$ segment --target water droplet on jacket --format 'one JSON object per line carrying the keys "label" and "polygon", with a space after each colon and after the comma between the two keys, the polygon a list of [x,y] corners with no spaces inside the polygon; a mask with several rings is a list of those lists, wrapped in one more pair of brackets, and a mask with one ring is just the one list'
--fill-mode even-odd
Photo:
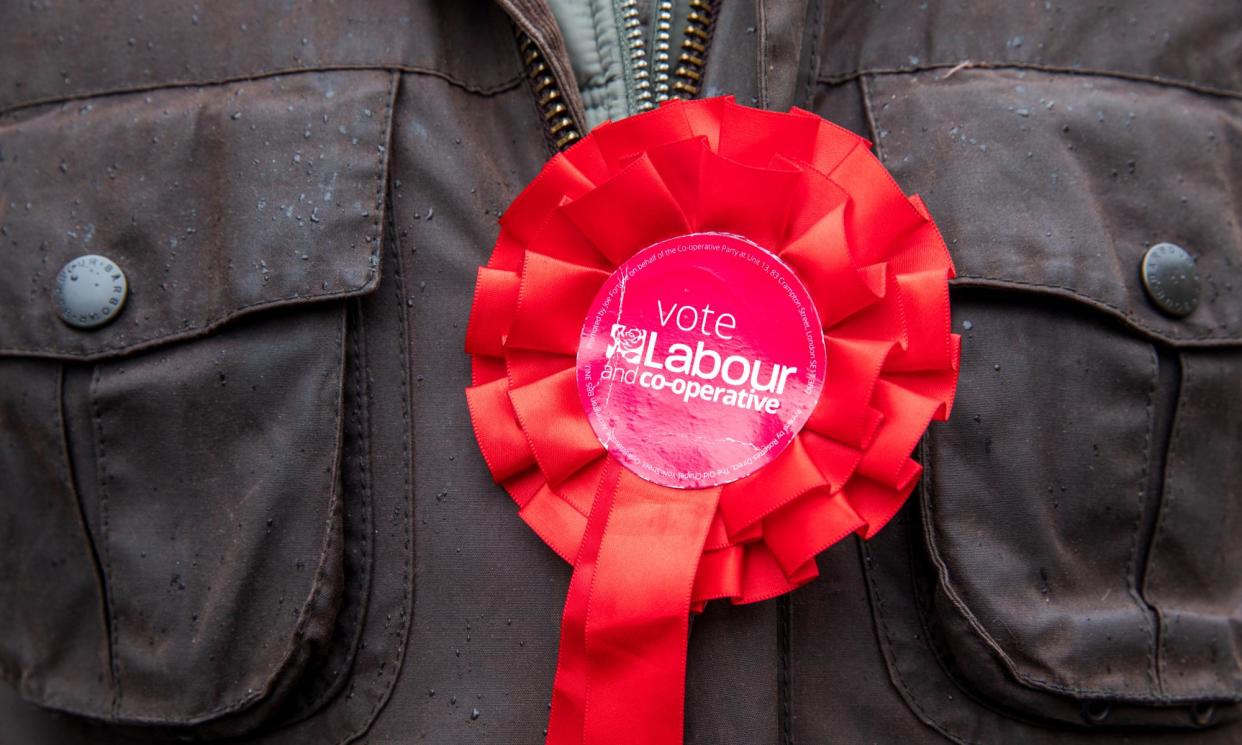
{"label": "water droplet on jacket", "polygon": [[470,718],[472,721],[476,720],[480,717],[481,713],[478,708],[472,708],[471,715],[470,713]]}

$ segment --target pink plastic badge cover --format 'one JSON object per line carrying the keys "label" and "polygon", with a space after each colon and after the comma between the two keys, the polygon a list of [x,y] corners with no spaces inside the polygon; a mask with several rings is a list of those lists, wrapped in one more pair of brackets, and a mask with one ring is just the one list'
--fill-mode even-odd
{"label": "pink plastic badge cover", "polygon": [[610,454],[643,479],[671,487],[698,488],[727,483],[749,475],[777,457],[800,431],[818,400],[824,383],[825,347],[819,319],[808,292],[793,270],[772,253],[739,236],[717,233],[697,233],[666,239],[635,254],[613,273],[596,296],[584,324],[577,355],[577,388],[592,428]]}

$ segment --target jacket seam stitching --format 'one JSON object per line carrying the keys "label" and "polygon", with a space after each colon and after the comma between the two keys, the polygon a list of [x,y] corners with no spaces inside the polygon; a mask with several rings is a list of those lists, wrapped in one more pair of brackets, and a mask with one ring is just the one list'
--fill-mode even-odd
{"label": "jacket seam stitching", "polygon": [[469,93],[485,97],[489,97],[512,90],[520,85],[526,75],[521,73],[496,83],[488,85],[472,84],[435,69],[417,66],[378,63],[380,64],[345,64],[293,67],[261,72],[195,80],[179,79],[146,85],[103,88],[62,96],[52,96],[20,102],[0,107],[0,117],[38,106],[59,104],[67,102],[172,89],[204,88],[233,83],[255,81],[290,75],[356,71],[363,72],[370,71],[421,75],[437,78]]}
{"label": "jacket seam stitching", "polygon": [[[394,209],[386,209],[387,228],[391,243],[395,311],[399,316],[398,328],[399,356],[401,371],[401,413],[403,422],[402,441],[402,467],[403,479],[402,500],[404,511],[402,522],[404,563],[402,569],[402,621],[394,632],[395,650],[391,664],[385,673],[383,659],[374,685],[382,687],[372,707],[356,729],[342,739],[342,743],[355,742],[369,730],[380,710],[388,703],[404,660],[413,610],[412,570],[413,556],[413,511],[411,503],[411,473],[413,466],[413,452],[410,410],[410,392],[409,335],[405,302],[400,240],[395,226]],[[393,74],[390,96],[390,107],[395,100],[398,76]],[[385,676],[393,680],[386,686],[381,686]]]}
{"label": "jacket seam stitching", "polygon": [[[1067,294],[1112,311],[1134,327],[1161,339],[1176,343],[1180,341],[1211,341],[1234,342],[1242,341],[1242,336],[1236,333],[1217,333],[1209,332],[1193,335],[1181,335],[1171,336],[1137,318],[1132,311],[1105,300],[1085,293],[1077,289],[1053,283],[1045,283],[968,274],[958,274],[955,279],[950,280],[950,285],[962,287],[976,286],[1038,288],[1054,290]],[[971,281],[979,283],[973,285]]]}
{"label": "jacket seam stitching", "polygon": [[101,376],[101,365],[95,365],[93,371],[90,392],[92,415],[95,433],[97,457],[97,473],[100,508],[101,541],[103,548],[103,570],[105,582],[109,629],[109,645],[108,654],[113,682],[113,694],[109,715],[114,719],[118,716],[121,704],[122,692],[119,657],[117,653],[118,641],[117,619],[112,594],[110,536],[110,516],[108,500],[108,481],[104,432],[99,406],[98,388]]}
{"label": "jacket seam stitching", "polygon": [[912,692],[895,658],[896,653],[892,634],[889,628],[884,608],[885,604],[872,568],[870,550],[862,540],[857,540],[864,579],[872,600],[873,618],[877,621],[878,631],[883,634],[885,658],[889,660],[890,676],[907,704],[924,724],[946,737],[964,745],[981,745],[949,731],[947,727],[930,715]]}
{"label": "jacket seam stitching", "polygon": [[[70,440],[65,410],[65,386],[66,364],[62,363],[57,366],[56,404],[53,413],[59,432],[61,453],[78,520],[82,531],[83,541],[87,549],[95,579],[98,584],[100,620],[104,625],[104,640],[107,645],[109,687],[114,689],[116,683],[112,678],[112,665],[111,620],[109,616],[108,583],[102,563],[99,548],[88,519],[80,485],[80,476],[71,453]],[[17,677],[12,682],[16,685]]]}
{"label": "jacket seam stitching", "polygon": [[[883,597],[873,570],[869,546],[862,540],[855,538],[858,552],[860,568],[872,613],[872,617],[877,636],[883,635],[883,639],[876,638],[882,647],[880,651],[886,662],[890,679],[907,705],[918,719],[935,731],[961,745],[978,745],[952,733],[942,724],[932,718],[912,692],[898,664],[893,638],[886,617]],[[864,77],[858,76],[857,82],[872,140],[876,142],[876,158],[880,159],[878,143],[878,128],[870,102],[870,94]],[[926,454],[926,439],[924,439],[922,460],[924,464],[922,479],[927,480],[930,461]],[[921,496],[926,502],[927,496],[925,491]]]}
{"label": "jacket seam stitching", "polygon": [[859,76],[857,80],[866,120],[873,141],[872,146],[876,159],[883,163],[885,159],[880,141],[878,120],[871,102],[871,93],[866,76]]}
{"label": "jacket seam stitching", "polygon": [[1029,70],[1048,73],[1110,78],[1181,89],[1205,95],[1237,99],[1242,99],[1242,91],[1231,90],[1187,81],[1137,73],[1128,73],[1123,71],[1070,67],[1032,63],[998,62],[961,60],[953,62],[933,63],[920,65],[889,67],[870,67],[833,75],[820,75],[815,81],[821,84],[838,85],[863,76],[896,75],[915,74],[943,69],[951,70],[941,80],[963,69],[1000,70]]}
{"label": "jacket seam stitching", "polygon": [[1138,556],[1140,536],[1147,500],[1148,473],[1151,467],[1153,440],[1155,425],[1153,410],[1155,393],[1159,382],[1159,357],[1154,347],[1151,351],[1151,384],[1147,392],[1145,413],[1146,429],[1144,440],[1145,459],[1138,481],[1136,520],[1131,539],[1131,554],[1125,578],[1127,591],[1141,613],[1142,625],[1148,651],[1148,661],[1146,673],[1153,693],[1160,696],[1162,691],[1157,670],[1158,660],[1154,637],[1157,631],[1151,622],[1151,607],[1144,600],[1138,588]]}
{"label": "jacket seam stitching", "polygon": [[767,79],[767,59],[768,55],[767,42],[768,35],[767,22],[767,6],[765,0],[756,0],[757,24],[756,73],[759,103],[761,108],[768,109],[770,105],[769,93]]}
{"label": "jacket seam stitching", "polygon": [[809,71],[803,86],[802,101],[807,108],[811,108],[811,102],[814,86],[819,77],[819,67],[820,63],[819,46],[824,17],[824,4],[819,0],[811,0],[814,11],[810,43],[810,50]]}
{"label": "jacket seam stitching", "polygon": [[355,466],[359,483],[361,533],[359,542],[361,566],[359,581],[360,588],[360,598],[349,617],[348,626],[354,630],[350,644],[351,648],[347,659],[350,666],[356,657],[358,645],[362,636],[361,617],[370,597],[371,565],[370,536],[371,532],[370,467],[371,444],[368,430],[369,416],[364,419],[363,409],[369,389],[364,392],[363,383],[365,372],[361,350],[363,327],[360,317],[361,311],[358,301],[353,301],[355,322],[351,332],[351,354],[354,366],[354,409],[351,415],[361,451],[357,454]]}
{"label": "jacket seam stitching", "polygon": [[[1162,479],[1163,499],[1160,505],[1161,512],[1151,539],[1148,557],[1148,570],[1144,578],[1149,577],[1152,558],[1150,548],[1154,548],[1164,532],[1168,515],[1172,512],[1176,491],[1173,487],[1169,462],[1180,448],[1181,435],[1185,419],[1185,413],[1190,405],[1188,393],[1191,363],[1187,355],[1179,354],[1179,361],[1182,367],[1175,419],[1174,430],[1170,439],[1166,456],[1165,472]],[[1168,627],[1165,613],[1162,608],[1153,604],[1159,626],[1159,648],[1157,654],[1158,672],[1162,679],[1168,680],[1167,650]],[[1211,691],[1204,691],[1202,695],[1212,695]]]}
{"label": "jacket seam stitching", "polygon": [[[1031,724],[1019,717],[1008,714],[974,693],[960,678],[948,662],[949,655],[940,636],[934,628],[931,616],[931,603],[937,588],[927,588],[920,580],[918,574],[919,569],[917,555],[920,538],[926,542],[926,531],[910,530],[907,526],[904,552],[913,600],[913,612],[927,651],[934,659],[937,667],[945,678],[966,699],[990,715],[1009,724],[1020,726]],[[932,488],[928,438],[924,438],[919,447],[919,461],[924,464],[924,471],[919,483],[920,495],[924,495]],[[925,527],[926,520],[921,512],[916,518]]]}
{"label": "jacket seam stitching", "polygon": [[780,704],[780,745],[794,745],[792,686],[792,673],[791,664],[793,596],[789,594],[781,595],[778,603],[779,625],[778,632],[780,649],[778,693]]}

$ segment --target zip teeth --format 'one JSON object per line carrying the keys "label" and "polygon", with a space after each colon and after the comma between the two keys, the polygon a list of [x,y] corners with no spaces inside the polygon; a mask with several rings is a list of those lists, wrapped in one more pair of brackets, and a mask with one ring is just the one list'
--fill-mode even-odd
{"label": "zip teeth", "polygon": [[562,102],[557,102],[551,106],[545,111],[544,116],[546,120],[550,121],[560,116],[565,115],[569,108]]}
{"label": "zip teeth", "polygon": [[630,75],[634,86],[634,103],[638,111],[644,111],[653,108],[654,104],[649,65],[646,58],[647,54],[637,0],[621,0],[621,22],[625,32],[625,39],[629,48]]}
{"label": "zip teeth", "polygon": [[656,0],[653,42],[654,73],[653,78],[654,98],[657,103],[670,99],[671,94],[671,79],[670,75],[673,13],[673,0]]}
{"label": "zip teeth", "polygon": [[695,68],[684,66],[679,66],[676,71],[676,75],[681,78],[692,80],[696,83],[701,83],[702,77],[700,72]]}
{"label": "zip teeth", "polygon": [[686,37],[695,37],[699,39],[704,43],[708,42],[711,39],[707,29],[702,27],[692,25],[688,25],[685,30]]}
{"label": "zip teeth", "polygon": [[531,38],[519,30],[517,36],[519,51],[526,67],[527,74],[548,128],[549,139],[559,151],[582,137],[565,103],[556,81],[541,51]]}
{"label": "zip teeth", "polygon": [[[673,70],[673,0],[655,0],[654,23],[650,54],[647,50],[637,0],[621,0],[621,28],[630,53],[630,68],[634,90],[634,101],[639,111],[645,111],[670,98],[693,98],[700,94],[708,48],[712,35],[718,0],[690,0],[686,26],[681,35],[676,70]],[[565,103],[557,82],[538,45],[525,32],[517,31],[519,51],[547,126],[549,138],[558,150],[568,147],[582,136]]]}
{"label": "zip teeth", "polygon": [[700,94],[706,60],[706,55],[712,34],[716,12],[716,0],[689,0],[690,9],[681,44],[682,51],[677,60],[678,64],[674,74],[675,79],[671,86],[671,95],[681,98],[692,98]]}

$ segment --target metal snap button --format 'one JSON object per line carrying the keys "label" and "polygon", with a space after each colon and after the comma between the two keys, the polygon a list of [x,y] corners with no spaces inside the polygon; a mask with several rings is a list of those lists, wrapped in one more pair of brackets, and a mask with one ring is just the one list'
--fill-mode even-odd
{"label": "metal snap button", "polygon": [[1200,297],[1200,279],[1193,257],[1181,247],[1171,243],[1163,242],[1150,247],[1143,258],[1142,267],[1142,279],[1148,295],[1159,309],[1170,316],[1179,317],[1189,315],[1197,308]]}
{"label": "metal snap button", "polygon": [[1106,720],[1111,713],[1111,706],[1108,701],[1092,700],[1083,702],[1082,707],[1082,715],[1085,720],[1091,723],[1100,723]]}
{"label": "metal snap button", "polygon": [[1205,726],[1210,724],[1213,718],[1214,710],[1214,704],[1211,702],[1197,702],[1191,708],[1191,716],[1196,725]]}
{"label": "metal snap button", "polygon": [[97,255],[84,255],[69,261],[58,273],[54,292],[58,313],[64,322],[74,327],[86,329],[99,327],[113,320],[124,306],[128,290],[125,274],[111,259]]}

